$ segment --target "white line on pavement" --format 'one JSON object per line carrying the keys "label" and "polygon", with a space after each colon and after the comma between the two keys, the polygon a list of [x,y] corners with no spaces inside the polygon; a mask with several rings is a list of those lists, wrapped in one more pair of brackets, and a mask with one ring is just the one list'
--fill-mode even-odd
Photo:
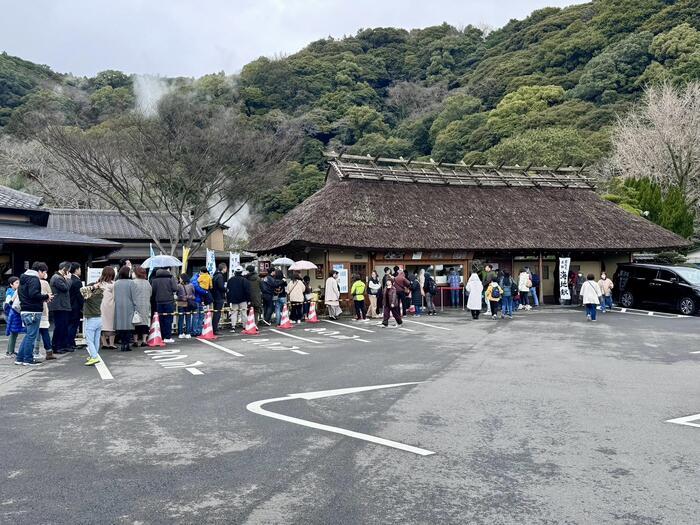
{"label": "white line on pavement", "polygon": [[373,333],[374,331],[368,329],[342,323],[336,321],[328,320],[325,319],[322,321],[353,329],[366,332]]}
{"label": "white line on pavement", "polygon": [[308,353],[300,350],[292,349],[291,351],[301,355],[309,355]]}
{"label": "white line on pavement", "polygon": [[691,351],[693,352],[689,352],[692,354],[700,354],[700,351]]}
{"label": "white line on pavement", "polygon": [[189,372],[194,375],[204,375],[204,373],[197,368],[191,367],[186,367],[185,369]]}
{"label": "white line on pavement", "polygon": [[403,327],[399,327],[399,331],[400,330],[411,332],[415,332],[416,331],[408,328]]}
{"label": "white line on pavement", "polygon": [[365,343],[370,343],[371,341],[366,340],[359,338],[355,339],[352,340],[356,341],[359,341]]}
{"label": "white line on pavement", "polygon": [[321,344],[321,342],[319,341],[314,340],[301,337],[290,334],[280,330],[275,329],[271,329],[270,331],[289,337],[309,342],[316,344]]}
{"label": "white line on pavement", "polygon": [[96,368],[100,376],[104,380],[114,380],[113,376],[105,363],[100,355],[100,362],[95,365],[95,369]]}
{"label": "white line on pavement", "polygon": [[654,312],[650,311],[647,313],[647,315],[652,316],[654,315]]}
{"label": "white line on pavement", "polygon": [[340,428],[288,416],[278,413],[269,411],[261,408],[266,404],[298,398],[308,400],[386,388],[417,384],[421,382],[405,383],[348,388],[333,390],[292,394],[285,397],[274,398],[254,402],[247,405],[247,410],[260,415],[316,429],[334,433],[414,453],[423,456],[427,456],[435,453],[432,451],[369,435]]}
{"label": "white line on pavement", "polygon": [[404,318],[404,322],[414,323],[417,324],[434,328],[449,331],[453,330],[452,329],[444,327],[434,325],[416,321],[405,319]]}
{"label": "white line on pavement", "polygon": [[683,425],[696,427],[700,428],[700,423],[691,423],[690,421],[696,420],[700,420],[700,414],[693,415],[667,420],[666,422],[678,424]]}
{"label": "white line on pavement", "polygon": [[224,352],[228,353],[237,357],[244,357],[244,355],[217,344],[210,341],[201,339],[196,339],[202,343],[206,344]]}

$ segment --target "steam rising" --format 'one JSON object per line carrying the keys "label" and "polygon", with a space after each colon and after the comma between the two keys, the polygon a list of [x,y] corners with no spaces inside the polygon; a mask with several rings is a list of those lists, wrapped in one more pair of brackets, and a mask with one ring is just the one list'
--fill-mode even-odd
{"label": "steam rising", "polygon": [[153,116],[156,112],[159,101],[170,91],[170,87],[161,77],[150,75],[136,75],[134,81],[134,92],[136,99],[136,109],[145,116]]}

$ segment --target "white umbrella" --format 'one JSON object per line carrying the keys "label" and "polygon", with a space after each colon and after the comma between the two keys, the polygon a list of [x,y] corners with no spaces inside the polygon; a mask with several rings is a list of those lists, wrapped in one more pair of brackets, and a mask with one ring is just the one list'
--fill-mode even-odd
{"label": "white umbrella", "polygon": [[286,266],[290,266],[294,264],[293,260],[286,257],[282,257],[277,259],[273,261],[272,262],[273,265]]}
{"label": "white umbrella", "polygon": [[301,261],[297,261],[288,268],[291,270],[308,270],[317,269],[317,266],[313,263],[309,261],[303,260],[299,260]]}
{"label": "white umbrella", "polygon": [[177,258],[169,255],[159,255],[153,256],[145,260],[141,266],[145,268],[158,268],[181,267],[183,264]]}

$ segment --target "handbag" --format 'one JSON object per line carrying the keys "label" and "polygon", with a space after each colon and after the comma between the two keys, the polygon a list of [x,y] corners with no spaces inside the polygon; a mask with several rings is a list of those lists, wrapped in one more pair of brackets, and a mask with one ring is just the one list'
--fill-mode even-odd
{"label": "handbag", "polygon": [[143,324],[143,320],[141,316],[138,311],[134,311],[134,313],[132,317],[132,321],[131,321],[133,325],[138,325]]}

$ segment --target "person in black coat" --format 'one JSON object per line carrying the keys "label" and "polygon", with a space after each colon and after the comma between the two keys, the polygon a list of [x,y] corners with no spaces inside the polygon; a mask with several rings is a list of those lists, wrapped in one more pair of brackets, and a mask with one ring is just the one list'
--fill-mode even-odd
{"label": "person in black coat", "polygon": [[269,326],[271,325],[271,318],[274,311],[274,299],[276,284],[275,279],[271,272],[265,276],[261,283],[261,292],[263,307],[263,323]]}
{"label": "person in black coat", "polygon": [[221,311],[224,306],[226,300],[227,286],[226,278],[227,266],[225,263],[220,263],[217,268],[217,270],[213,275],[212,295],[214,312],[213,314],[212,321],[214,335],[219,335],[219,326],[221,315]]}
{"label": "person in black coat", "polygon": [[251,299],[250,292],[250,282],[242,276],[243,270],[242,266],[235,268],[233,277],[228,281],[226,291],[226,297],[231,309],[231,318],[232,328],[235,328],[240,314],[240,324],[244,324],[246,315],[247,306]]}
{"label": "person in black coat", "polygon": [[84,299],[80,291],[82,287],[81,274],[81,264],[72,261],[70,269],[69,295],[70,299],[71,309],[68,339],[70,348],[77,348],[75,341],[80,324],[83,309]]}

